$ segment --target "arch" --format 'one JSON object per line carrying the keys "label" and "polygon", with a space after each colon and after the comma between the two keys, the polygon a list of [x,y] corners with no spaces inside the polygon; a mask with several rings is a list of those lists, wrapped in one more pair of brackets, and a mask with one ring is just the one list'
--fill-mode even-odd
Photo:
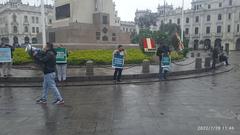
{"label": "arch", "polygon": [[240,38],[238,38],[236,42],[236,50],[240,50]]}
{"label": "arch", "polygon": [[18,43],[18,37],[14,36],[13,39],[13,43]]}
{"label": "arch", "polygon": [[204,49],[208,50],[209,49],[211,48],[211,40],[209,39],[205,39],[204,42]]}
{"label": "arch", "polygon": [[33,38],[32,39],[32,44],[37,44],[38,42],[37,38],[35,37]]}
{"label": "arch", "polygon": [[199,40],[194,40],[194,50],[198,50],[199,46]]}
{"label": "arch", "polygon": [[25,43],[29,43],[29,39],[30,41],[29,37],[25,37],[24,40]]}
{"label": "arch", "polygon": [[218,38],[218,39],[215,40],[215,44],[214,47],[216,47],[221,48],[222,44],[222,40]]}

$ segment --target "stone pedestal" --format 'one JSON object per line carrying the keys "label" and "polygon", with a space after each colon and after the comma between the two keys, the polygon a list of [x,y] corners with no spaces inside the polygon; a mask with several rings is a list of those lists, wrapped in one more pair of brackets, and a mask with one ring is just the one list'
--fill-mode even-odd
{"label": "stone pedestal", "polygon": [[94,74],[94,68],[93,61],[89,60],[91,61],[87,61],[86,64],[86,76],[93,76]]}
{"label": "stone pedestal", "polygon": [[150,61],[148,60],[143,60],[142,69],[142,73],[149,73],[150,71]]}
{"label": "stone pedestal", "polygon": [[196,68],[197,70],[202,68],[202,58],[196,58],[195,66],[195,70]]}

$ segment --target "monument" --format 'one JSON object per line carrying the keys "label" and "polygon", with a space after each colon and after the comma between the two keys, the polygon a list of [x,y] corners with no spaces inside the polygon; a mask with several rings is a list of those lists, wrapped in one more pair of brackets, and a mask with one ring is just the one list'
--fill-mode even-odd
{"label": "monument", "polygon": [[47,30],[47,40],[54,43],[61,43],[66,45],[70,45],[75,44],[75,45],[88,44],[130,44],[130,34],[125,32],[121,31],[120,26],[120,20],[115,9],[115,3],[111,0],[59,0],[55,2],[55,11],[54,9],[55,18],[53,22],[52,27]]}

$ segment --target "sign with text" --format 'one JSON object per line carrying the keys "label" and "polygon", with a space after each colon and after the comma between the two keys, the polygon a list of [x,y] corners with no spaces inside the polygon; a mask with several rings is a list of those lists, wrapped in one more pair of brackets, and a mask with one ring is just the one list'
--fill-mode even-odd
{"label": "sign with text", "polygon": [[10,62],[12,61],[11,54],[11,49],[9,48],[0,48],[0,61],[1,63]]}
{"label": "sign with text", "polygon": [[124,64],[124,56],[119,53],[118,53],[114,55],[112,62],[112,67],[115,68],[123,68]]}

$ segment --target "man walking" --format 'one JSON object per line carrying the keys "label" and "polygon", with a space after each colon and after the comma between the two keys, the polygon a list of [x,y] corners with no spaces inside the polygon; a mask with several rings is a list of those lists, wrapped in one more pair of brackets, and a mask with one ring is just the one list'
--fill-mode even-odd
{"label": "man walking", "polygon": [[55,97],[55,101],[52,103],[58,105],[64,104],[64,101],[57,87],[56,86],[55,80],[56,74],[55,75],[56,57],[56,53],[54,49],[53,48],[53,44],[49,43],[48,42],[46,46],[44,49],[44,53],[40,55],[39,54],[35,52],[33,55],[35,58],[36,59],[40,61],[43,65],[44,78],[43,85],[43,89],[41,98],[36,101],[37,104],[47,104],[48,90],[51,89]]}

